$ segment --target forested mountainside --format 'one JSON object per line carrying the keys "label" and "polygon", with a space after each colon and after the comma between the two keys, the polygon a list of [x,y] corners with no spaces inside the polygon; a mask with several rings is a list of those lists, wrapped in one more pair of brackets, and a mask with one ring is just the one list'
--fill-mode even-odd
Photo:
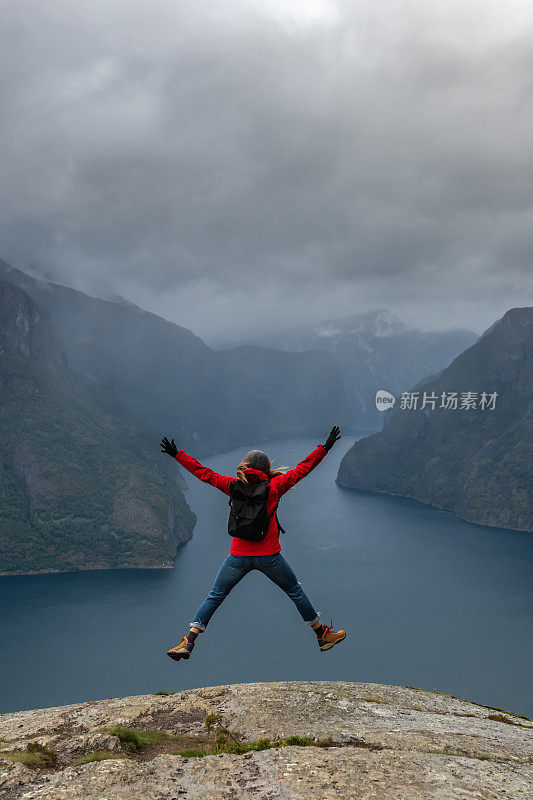
{"label": "forested mountainside", "polygon": [[[346,454],[340,465],[337,481],[342,486],[404,495],[441,508],[455,511],[460,518],[476,523],[529,531],[533,530],[532,471],[533,417],[533,307],[511,309],[484,333],[480,339],[437,375],[423,381],[407,393],[408,408],[398,400],[383,431],[358,441]],[[457,392],[457,408],[448,395]],[[418,407],[412,407],[415,394]]]}
{"label": "forested mountainside", "polygon": [[65,570],[108,567],[152,567],[171,566],[179,543],[191,537],[195,518],[186,502],[175,472],[161,457],[153,431],[129,423],[126,413],[121,420],[103,410],[106,400],[95,404],[83,378],[71,371],[48,316],[23,289],[0,279],[0,573]]}

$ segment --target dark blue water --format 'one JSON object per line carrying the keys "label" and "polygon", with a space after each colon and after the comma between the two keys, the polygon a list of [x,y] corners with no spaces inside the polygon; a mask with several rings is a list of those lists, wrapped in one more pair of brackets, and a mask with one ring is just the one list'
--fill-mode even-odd
{"label": "dark blue water", "polygon": [[[191,485],[186,497],[199,518],[192,540],[180,549],[174,570],[125,570],[0,578],[1,625],[0,634],[0,712],[93,699],[229,683],[300,679],[365,681],[424,687],[533,716],[532,656],[533,652],[533,535],[477,526],[457,520],[454,515],[405,499],[342,489],[334,483],[340,459],[354,440],[345,436],[316,469],[283,498],[278,512],[286,534],[281,536],[282,549],[323,620],[347,631],[347,639],[329,652],[320,653],[313,634],[284,593],[257,571],[242,580],[214,615],[206,633],[200,635],[190,662],[172,662],[165,651],[182,638],[231,543],[226,531],[228,508],[226,496],[183,471]],[[315,439],[262,443],[262,447],[280,464],[294,465],[317,446]],[[212,468],[230,475],[250,444],[237,450],[203,460]]]}

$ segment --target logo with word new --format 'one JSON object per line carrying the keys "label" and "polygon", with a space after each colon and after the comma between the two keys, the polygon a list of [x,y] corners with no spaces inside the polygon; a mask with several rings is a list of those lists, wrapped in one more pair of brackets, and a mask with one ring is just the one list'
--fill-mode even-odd
{"label": "logo with word new", "polygon": [[375,399],[375,403],[376,407],[379,411],[385,411],[391,408],[393,408],[396,401],[396,399],[394,395],[383,389],[376,391]]}

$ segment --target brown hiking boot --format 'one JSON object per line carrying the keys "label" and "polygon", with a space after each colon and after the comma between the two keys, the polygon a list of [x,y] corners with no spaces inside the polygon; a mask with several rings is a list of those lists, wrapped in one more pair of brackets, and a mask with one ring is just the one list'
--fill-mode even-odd
{"label": "brown hiking boot", "polygon": [[[330,649],[339,642],[345,639],[347,633],[343,630],[336,631],[332,629],[332,624],[330,626],[323,624],[324,629],[321,636],[317,638],[318,643],[321,651],[325,651]],[[332,621],[330,618],[330,624]]]}
{"label": "brown hiking boot", "polygon": [[179,660],[183,658],[189,659],[191,653],[194,647],[194,642],[190,643],[185,635],[179,644],[172,648],[166,654],[171,658],[175,660]]}

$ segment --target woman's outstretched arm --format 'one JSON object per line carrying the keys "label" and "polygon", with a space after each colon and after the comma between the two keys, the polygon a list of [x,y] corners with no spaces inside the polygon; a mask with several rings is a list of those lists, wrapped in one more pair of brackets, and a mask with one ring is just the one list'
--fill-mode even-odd
{"label": "woman's outstretched arm", "polygon": [[163,437],[161,444],[162,452],[166,453],[173,458],[201,481],[208,483],[228,495],[231,482],[236,479],[234,477],[222,475],[203,465],[183,450],[176,447],[173,438],[170,443],[167,438]]}
{"label": "woman's outstretched arm", "polygon": [[290,489],[300,480],[319,464],[336,441],[341,438],[338,426],[334,426],[331,431],[325,443],[317,446],[305,459],[298,463],[296,467],[272,479],[271,484],[271,490],[274,489],[280,496]]}
{"label": "woman's outstretched arm", "polygon": [[292,469],[280,475],[274,477],[271,481],[271,493],[274,489],[279,497],[289,490],[299,481],[308,474],[312,469],[318,465],[325,456],[327,452],[323,445],[318,445],[316,448]]}

